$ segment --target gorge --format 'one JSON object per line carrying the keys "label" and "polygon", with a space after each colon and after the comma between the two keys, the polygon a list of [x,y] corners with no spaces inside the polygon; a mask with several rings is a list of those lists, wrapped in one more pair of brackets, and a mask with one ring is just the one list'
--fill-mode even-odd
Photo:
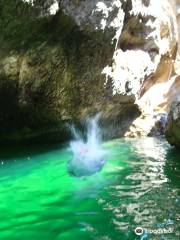
{"label": "gorge", "polygon": [[[177,98],[179,91],[179,74],[178,25],[179,16],[178,1],[143,1],[139,0],[117,1],[47,1],[43,3],[36,1],[19,1],[9,1],[4,8],[5,1],[2,1],[1,27],[2,31],[1,38],[0,78],[1,114],[0,122],[1,142],[26,142],[37,141],[42,142],[46,139],[52,141],[63,141],[69,138],[65,126],[71,122],[80,123],[82,119],[102,111],[102,125],[104,129],[104,137],[107,139],[125,136],[131,137],[153,135],[159,134],[156,122],[162,114],[168,114],[171,103]],[[7,18],[15,11],[15,22]]]}
{"label": "gorge", "polygon": [[180,133],[180,0],[0,0],[0,182],[0,239],[5,240],[120,240],[180,240],[180,235],[180,184],[180,163],[179,159]]}

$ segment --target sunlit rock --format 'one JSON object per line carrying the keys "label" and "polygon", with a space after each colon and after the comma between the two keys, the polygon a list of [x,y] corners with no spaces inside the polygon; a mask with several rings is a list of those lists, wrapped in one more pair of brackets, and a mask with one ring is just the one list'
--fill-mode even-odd
{"label": "sunlit rock", "polygon": [[[178,32],[176,20],[176,4],[168,1],[158,1],[154,0],[148,1],[135,0],[129,1],[95,1],[62,1],[63,11],[74,19],[81,29],[86,29],[89,31],[98,31],[102,30],[109,38],[109,42],[114,43],[114,50],[112,54],[112,59],[109,65],[105,66],[102,70],[102,74],[106,76],[106,81],[105,85],[111,82],[112,86],[112,95],[122,95],[135,96],[136,102],[142,112],[140,118],[134,121],[126,135],[133,135],[131,131],[132,128],[139,135],[148,135],[155,124],[156,120],[152,117],[158,113],[163,114],[167,114],[168,104],[167,95],[174,81],[171,77],[173,71],[174,65],[173,65],[176,55],[178,36]],[[141,129],[137,126],[141,124]]]}
{"label": "sunlit rock", "polygon": [[[112,41],[115,40],[115,47],[111,65],[107,66],[103,69],[102,73],[107,75],[107,79],[111,78],[113,86],[113,94],[117,93],[128,94],[126,93],[138,94],[145,79],[156,71],[160,63],[163,56],[166,55],[171,59],[175,48],[177,40],[177,30],[176,19],[171,6],[168,1],[154,1],[156,0],[146,1],[136,0],[125,2],[116,0],[112,1],[107,0],[103,1],[94,0],[92,1],[61,1],[61,5],[65,14],[70,15],[83,30],[90,26],[91,31],[98,30],[108,31],[109,37]],[[127,92],[124,86],[132,85],[132,90],[131,92],[127,86]],[[115,33],[111,35],[111,31]]]}
{"label": "sunlit rock", "polygon": [[113,80],[113,94],[122,93],[129,95],[132,94],[136,95],[139,91],[140,90],[145,77],[145,74],[149,75],[153,73],[155,71],[155,67],[148,52],[147,52],[140,50],[136,50],[130,51],[132,50],[123,51],[119,49],[115,51],[113,58],[113,63],[114,63],[112,67],[107,67],[103,69],[102,73],[106,75],[107,79],[112,78]]}
{"label": "sunlit rock", "polygon": [[124,17],[125,17],[125,13],[122,7],[122,1],[118,0],[107,0],[103,1],[97,0],[88,1],[90,0],[81,1],[62,0],[61,2],[61,6],[65,14],[72,17],[75,21],[78,26],[82,29],[87,29],[90,31],[96,31],[100,30],[104,31],[108,29],[107,35],[111,36],[112,43],[115,39],[117,42],[119,38],[123,27]]}
{"label": "sunlit rock", "polygon": [[55,15],[56,13],[59,9],[59,4],[60,0],[46,0],[41,2],[33,0],[23,0],[24,2],[29,4],[35,8],[39,10],[39,16],[42,17],[50,15]]}

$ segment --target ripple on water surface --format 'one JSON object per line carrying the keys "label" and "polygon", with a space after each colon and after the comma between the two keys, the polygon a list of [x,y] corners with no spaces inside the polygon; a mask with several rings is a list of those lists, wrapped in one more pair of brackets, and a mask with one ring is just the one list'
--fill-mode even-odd
{"label": "ripple on water surface", "polygon": [[[67,163],[72,157],[66,146],[53,149],[46,146],[35,148],[31,147],[23,148],[16,148],[11,152],[7,149],[0,150],[1,169],[0,180],[1,180],[0,193],[1,198],[0,205],[0,239],[5,240],[18,240],[22,239],[29,240],[70,240],[78,239],[82,240],[95,239],[105,240],[168,239],[176,240],[180,239],[179,225],[180,213],[180,193],[179,189],[180,171],[179,153],[172,148],[162,139],[144,138],[145,139],[121,140],[117,140],[105,143],[103,147],[107,151],[106,158],[107,162],[101,172],[99,172],[91,176],[78,178],[69,175],[67,171]],[[160,235],[147,232],[140,236],[135,235],[134,230],[137,226],[147,230],[172,229],[172,233],[164,233]]]}

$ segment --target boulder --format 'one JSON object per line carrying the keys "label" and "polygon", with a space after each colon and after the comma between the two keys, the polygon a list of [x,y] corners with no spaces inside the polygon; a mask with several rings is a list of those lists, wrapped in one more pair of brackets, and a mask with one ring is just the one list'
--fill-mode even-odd
{"label": "boulder", "polygon": [[168,117],[167,125],[166,126],[166,130],[165,134],[167,139],[170,144],[176,146],[176,147],[180,147],[180,99],[177,99],[172,103]]}

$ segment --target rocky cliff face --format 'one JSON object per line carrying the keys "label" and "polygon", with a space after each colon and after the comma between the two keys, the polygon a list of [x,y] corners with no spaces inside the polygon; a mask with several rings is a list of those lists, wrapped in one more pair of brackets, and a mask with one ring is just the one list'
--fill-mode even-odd
{"label": "rocky cliff face", "polygon": [[180,99],[178,100],[177,100],[172,103],[168,117],[167,125],[166,127],[166,131],[165,133],[166,137],[170,144],[175,146],[180,147]]}
{"label": "rocky cliff face", "polygon": [[[0,123],[1,140],[44,139],[48,137],[64,140],[67,136],[66,124],[72,121],[78,123],[83,119],[98,112],[102,112],[102,124],[106,137],[135,136],[150,134],[155,125],[157,114],[163,114],[168,111],[169,103],[179,91],[175,86],[179,86],[178,73],[178,59],[176,55],[178,46],[177,11],[176,2],[164,0],[159,1],[151,0],[111,0],[97,1],[79,0],[43,1],[43,5],[40,1],[26,1],[18,0],[15,5],[2,1],[1,5],[5,6],[0,23],[2,30],[0,56],[0,102],[1,108]],[[17,13],[14,20],[7,20],[6,16],[13,14],[15,8]]]}

